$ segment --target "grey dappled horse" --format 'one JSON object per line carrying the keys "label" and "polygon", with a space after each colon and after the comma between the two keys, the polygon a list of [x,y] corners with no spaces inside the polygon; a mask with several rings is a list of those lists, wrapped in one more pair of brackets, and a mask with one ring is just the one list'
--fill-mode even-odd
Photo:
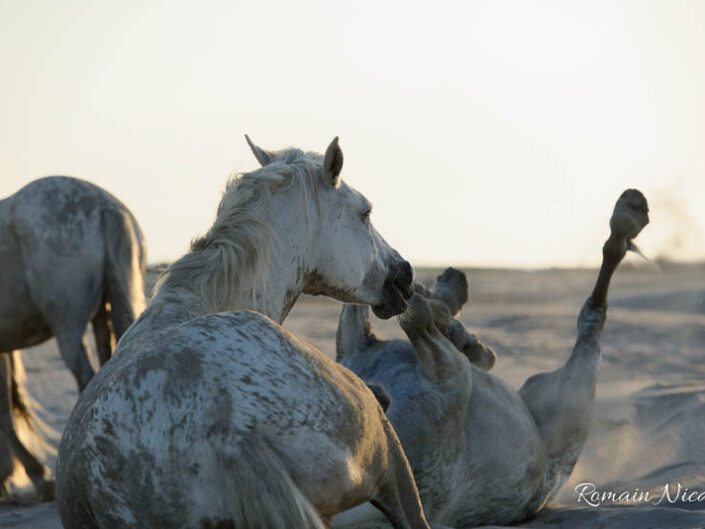
{"label": "grey dappled horse", "polygon": [[112,344],[120,337],[144,307],[143,275],[145,270],[145,249],[142,234],[133,216],[121,202],[103,189],[79,179],[58,176],[38,179],[0,202],[0,485],[12,471],[12,453],[19,459],[43,499],[51,499],[54,485],[48,479],[49,470],[37,460],[19,440],[15,426],[16,421],[32,422],[31,411],[22,391],[18,377],[21,361],[17,350],[38,344],[55,336],[61,355],[82,390],[94,374],[83,342],[87,324],[92,322],[99,359],[102,365],[111,355]]}
{"label": "grey dappled horse", "polygon": [[148,307],[124,335],[111,359],[82,393],[64,431],[57,459],[57,494],[59,514],[66,529],[174,528],[213,527],[292,529],[324,528],[335,514],[367,500],[377,506],[397,529],[428,529],[410,469],[399,441],[374,395],[360,379],[312,347],[283,330],[280,325],[301,293],[331,296],[341,300],[371,305],[376,314],[387,318],[402,312],[411,293],[412,267],[377,233],[370,220],[371,203],[339,178],[344,158],[336,137],[323,156],[293,148],[271,153],[250,145],[262,168],[236,177],[228,184],[213,224],[206,235],[194,241],[189,252],[169,267]]}
{"label": "grey dappled horse", "polygon": [[[606,320],[607,292],[612,275],[628,250],[637,250],[632,240],[648,222],[648,207],[645,197],[637,190],[627,190],[619,198],[610,221],[611,234],[603,248],[603,260],[593,292],[585,303],[578,317],[578,337],[572,353],[564,366],[555,371],[531,376],[518,392],[490,373],[471,365],[467,355],[458,354],[458,341],[449,340],[448,318],[433,302],[416,294],[399,320],[411,343],[378,341],[371,332],[366,309],[346,305],[341,316],[337,342],[339,359],[370,384],[381,385],[392,400],[386,412],[401,441],[414,473],[425,513],[430,523],[463,529],[480,525],[503,525],[519,521],[535,514],[549,501],[572,471],[587,436],[593,407],[600,355],[599,336]],[[333,527],[365,528],[383,523],[376,511],[366,504],[336,516]]]}

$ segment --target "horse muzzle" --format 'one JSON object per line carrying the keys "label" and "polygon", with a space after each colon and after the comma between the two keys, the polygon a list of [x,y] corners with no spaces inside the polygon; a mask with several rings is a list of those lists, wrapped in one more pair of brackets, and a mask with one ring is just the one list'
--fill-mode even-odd
{"label": "horse muzzle", "polygon": [[405,311],[407,307],[407,300],[413,295],[413,270],[410,264],[404,260],[399,260],[392,268],[387,276],[382,288],[382,302],[372,307],[373,312],[379,319],[388,319]]}

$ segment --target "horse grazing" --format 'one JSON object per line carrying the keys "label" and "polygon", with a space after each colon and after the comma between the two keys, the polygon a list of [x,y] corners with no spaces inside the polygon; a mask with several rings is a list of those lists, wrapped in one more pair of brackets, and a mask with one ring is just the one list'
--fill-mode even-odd
{"label": "horse grazing", "polygon": [[[371,333],[366,312],[356,308],[344,307],[338,332],[338,358],[365,380],[383,386],[391,400],[387,413],[401,441],[415,476],[426,516],[431,523],[458,528],[515,523],[536,514],[555,494],[571,472],[587,437],[594,401],[600,355],[599,335],[606,320],[606,297],[612,274],[629,249],[636,250],[632,240],[648,222],[648,207],[645,197],[637,190],[626,190],[619,199],[610,222],[611,234],[603,249],[603,260],[593,292],[585,303],[578,317],[578,337],[570,358],[559,370],[530,377],[518,392],[491,374],[472,365],[448,336],[446,317],[439,317],[434,301],[415,294],[399,322],[411,343],[377,341]],[[333,527],[378,527],[379,515],[366,504],[336,516]]]}
{"label": "horse grazing", "polygon": [[210,231],[192,243],[191,251],[168,268],[146,310],[121,339],[113,357],[81,394],[64,432],[57,459],[57,506],[65,529],[220,527],[288,529],[325,527],[336,513],[370,500],[396,528],[427,528],[411,471],[398,439],[373,393],[360,379],[311,346],[299,341],[279,326],[302,292],[372,305],[376,314],[387,318],[402,312],[411,293],[412,269],[379,235],[370,222],[371,203],[340,180],[343,156],[336,137],[323,156],[293,148],[271,153],[249,143],[262,168],[230,180]]}
{"label": "horse grazing", "polygon": [[123,204],[103,189],[84,181],[68,177],[47,177],[32,182],[13,195],[0,201],[0,367],[0,486],[4,484],[14,468],[13,455],[21,462],[42,499],[53,500],[53,482],[48,479],[49,471],[19,440],[15,426],[23,420],[30,427],[31,435],[36,435],[31,407],[21,387],[20,375],[23,371],[18,350],[38,344],[52,337],[56,337],[62,358],[73,374],[81,391],[94,374],[83,343],[87,322],[92,321],[100,363],[106,362],[115,343],[144,307],[143,276],[145,269],[145,251],[142,234],[133,216]]}

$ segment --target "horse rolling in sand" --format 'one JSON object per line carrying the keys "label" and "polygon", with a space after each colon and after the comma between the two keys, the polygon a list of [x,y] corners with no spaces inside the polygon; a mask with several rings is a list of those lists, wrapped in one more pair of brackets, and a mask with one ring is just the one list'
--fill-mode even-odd
{"label": "horse rolling in sand", "polygon": [[53,500],[53,482],[48,479],[49,472],[18,438],[17,427],[23,421],[40,444],[30,403],[21,386],[21,377],[24,372],[18,350],[38,344],[54,336],[57,340],[62,358],[73,374],[80,390],[84,388],[94,374],[84,347],[84,335],[88,322],[92,322],[101,365],[110,357],[112,345],[124,332],[144,307],[143,278],[145,267],[145,252],[142,234],[133,216],[122,203],[103,189],[84,181],[68,177],[47,177],[32,182],[13,195],[0,201],[0,487],[4,485],[14,468],[13,455],[21,462],[42,500]]}
{"label": "horse rolling in sand", "polygon": [[427,528],[411,471],[396,435],[372,392],[358,377],[282,329],[280,325],[301,292],[324,295],[347,301],[368,304],[384,319],[403,312],[411,294],[412,268],[376,232],[369,220],[371,206],[363,196],[340,180],[343,156],[336,138],[323,156],[292,149],[271,153],[250,144],[262,168],[231,180],[224,194],[214,223],[206,235],[193,242],[191,251],[169,267],[145,311],[121,340],[112,358],[81,394],[64,432],[57,460],[57,506],[65,529],[172,528],[217,527],[287,529],[325,527],[336,513],[370,500],[396,528]]}
{"label": "horse rolling in sand", "polygon": [[[484,525],[504,525],[520,521],[535,514],[553,497],[572,470],[587,437],[594,401],[600,355],[599,336],[606,319],[607,293],[612,274],[629,249],[636,250],[632,240],[648,222],[648,205],[640,191],[629,189],[619,197],[610,222],[611,234],[603,248],[603,260],[593,292],[585,303],[578,318],[578,337],[572,353],[564,366],[555,371],[531,376],[518,392],[491,374],[470,364],[467,357],[458,353],[458,341],[449,339],[448,310],[443,310],[436,301],[415,294],[399,321],[412,345],[399,341],[381,342],[372,335],[366,309],[346,305],[341,315],[337,342],[339,359],[367,381],[383,386],[392,400],[387,413],[401,441],[415,476],[426,516],[430,522],[460,529]],[[375,511],[366,504],[336,516],[333,527],[369,527],[380,521]],[[456,290],[456,299],[463,298],[456,281],[455,287],[442,277],[438,280],[445,290]]]}

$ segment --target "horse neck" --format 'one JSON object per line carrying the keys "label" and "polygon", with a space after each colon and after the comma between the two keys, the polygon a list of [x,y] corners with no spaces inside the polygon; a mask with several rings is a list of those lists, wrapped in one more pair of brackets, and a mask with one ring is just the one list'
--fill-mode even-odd
{"label": "horse neck", "polygon": [[267,270],[263,276],[265,280],[265,285],[248,282],[236,301],[236,308],[231,310],[253,310],[263,313],[279,323],[282,323],[298,298],[303,291],[307,278],[313,267],[309,264],[311,255],[308,245],[304,246],[293,244],[287,244],[282,240],[283,246],[273,254],[266,266]]}
{"label": "horse neck", "polygon": [[[254,276],[251,272],[239,269],[232,263],[220,263],[216,260],[203,259],[200,266],[183,269],[177,261],[161,282],[161,286],[145,311],[143,320],[151,327],[161,328],[182,323],[198,317],[219,312],[246,310],[259,311],[281,324],[303,290],[307,277],[313,268],[310,264],[313,253],[312,245],[305,242],[305,237],[292,236],[291,229],[285,235],[275,228],[274,237],[279,241],[273,248],[266,263],[257,264],[251,268],[255,271],[263,266],[265,271]],[[218,274],[227,273],[238,279],[226,299],[212,299],[201,292],[218,290]],[[206,249],[201,252],[217,251],[214,249]],[[197,288],[198,283],[205,286],[201,289]]]}

